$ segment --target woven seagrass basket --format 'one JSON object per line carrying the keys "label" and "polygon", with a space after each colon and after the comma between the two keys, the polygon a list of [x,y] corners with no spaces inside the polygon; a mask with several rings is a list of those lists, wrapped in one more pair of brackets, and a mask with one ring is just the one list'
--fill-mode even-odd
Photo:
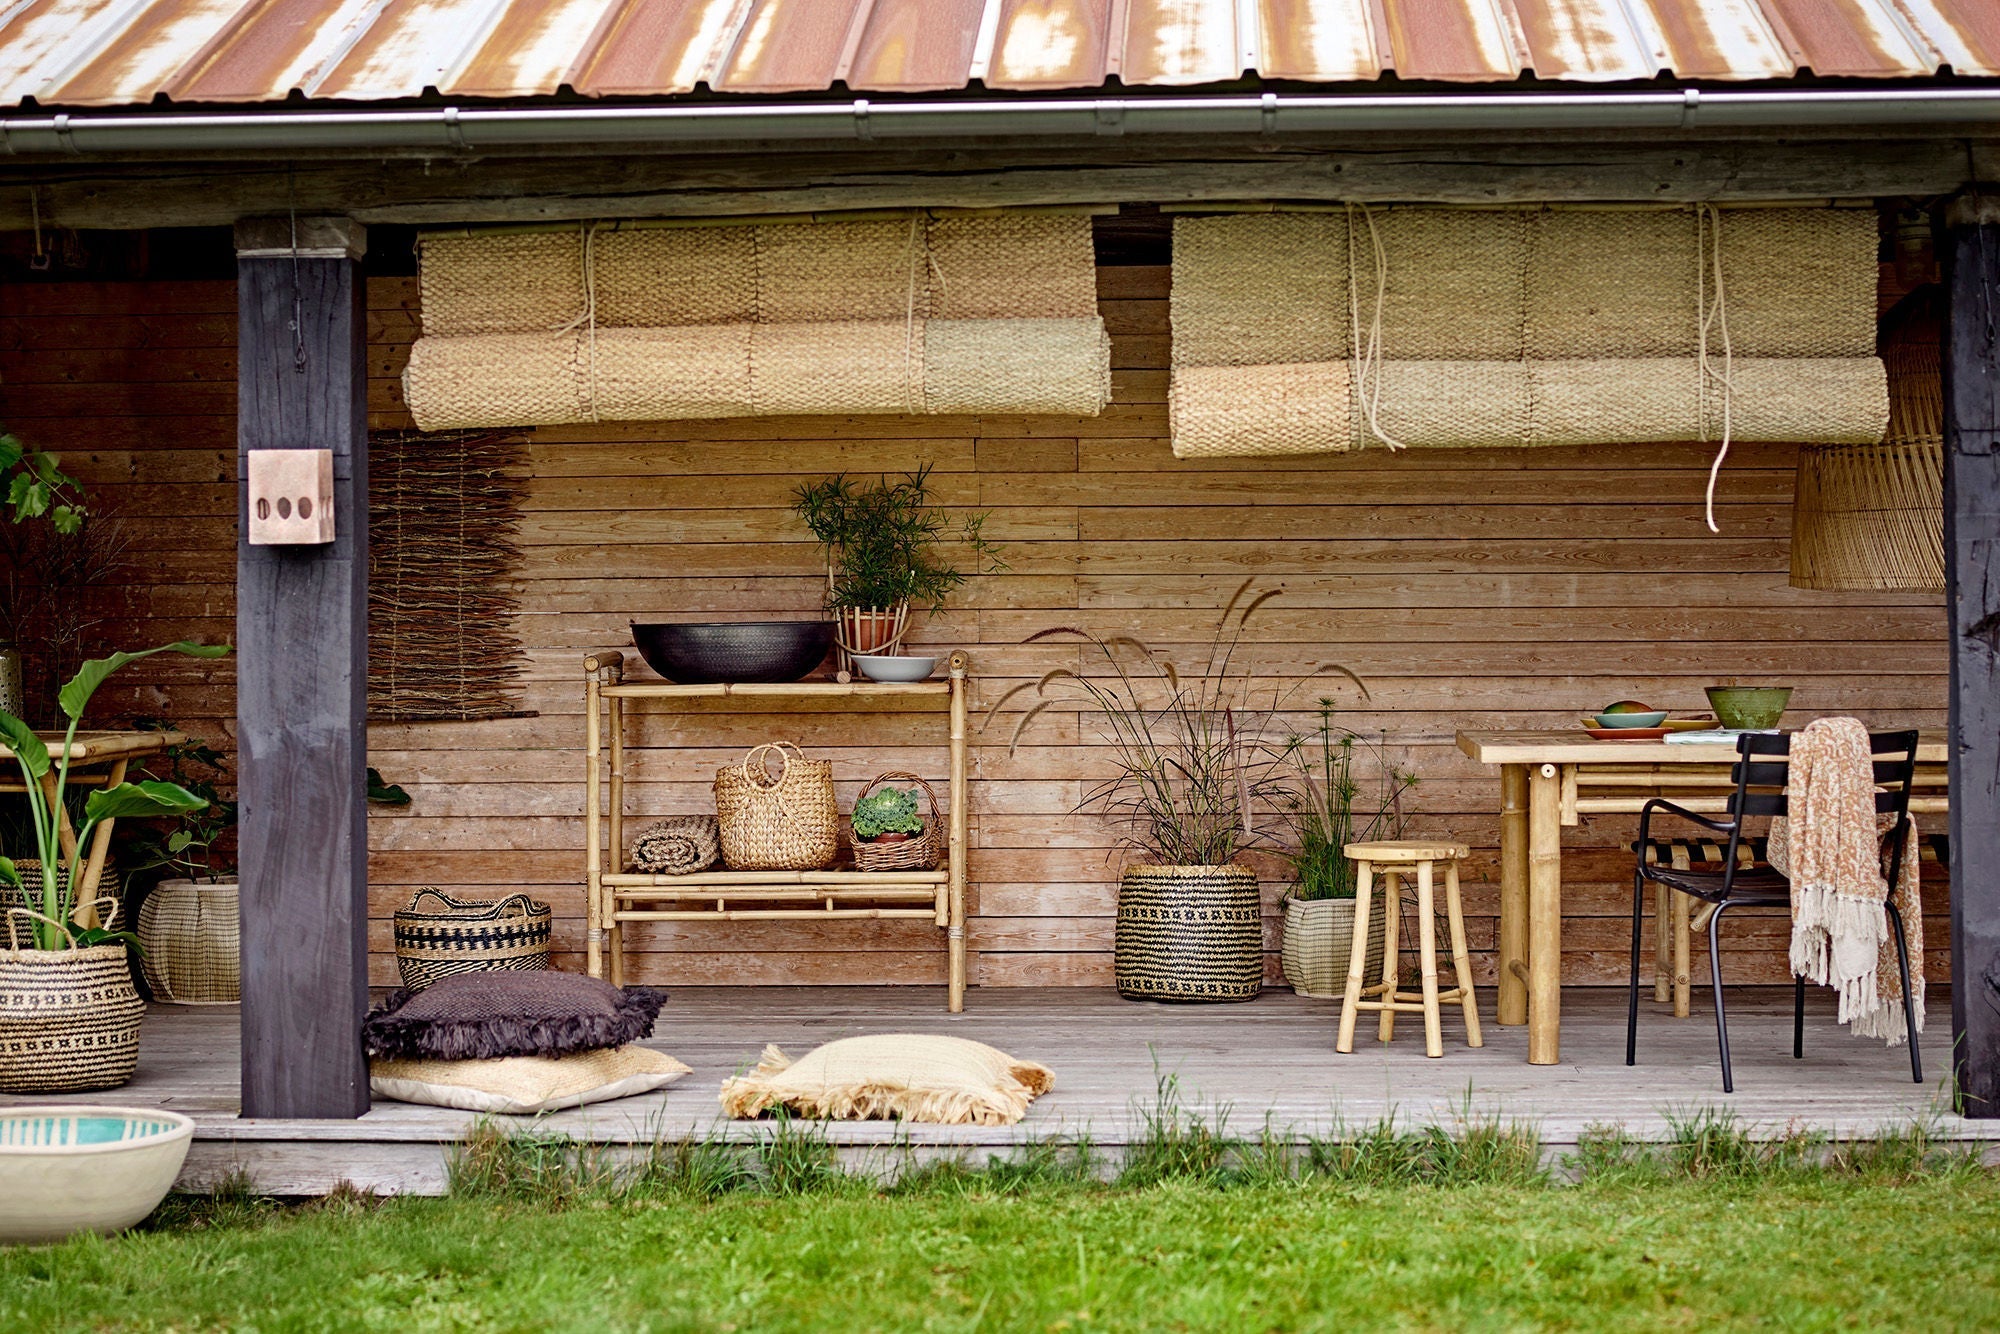
{"label": "woven seagrass basket", "polygon": [[406,988],[418,991],[455,974],[483,971],[544,971],[550,968],[551,909],[523,892],[496,902],[463,901],[430,886],[419,890],[408,907],[394,915],[394,934],[399,971]]}
{"label": "woven seagrass basket", "polygon": [[240,1001],[240,886],[235,883],[200,883],[188,880],[163,881],[142,901],[138,917],[142,972],[155,1000],[192,1005],[234,1004]]}
{"label": "woven seagrass basket", "polygon": [[[722,856],[732,870],[816,870],[831,866],[839,853],[839,818],[829,762],[809,759],[792,743],[769,743],[753,748],[742,763],[718,770],[714,785]],[[773,752],[782,760],[776,777],[766,766]]]}
{"label": "woven seagrass basket", "polygon": [[1263,981],[1262,913],[1256,876],[1249,868],[1237,865],[1216,866],[1134,866],[1124,872],[1119,895],[1114,942],[1114,969],[1117,988],[1128,999],[1179,1002],[1241,1001],[1256,998]]}
{"label": "woven seagrass basket", "polygon": [[[139,1031],[145,1008],[133,983],[126,946],[117,943],[82,949],[44,950],[12,947],[28,923],[24,909],[10,910],[4,948],[0,948],[0,1092],[41,1094],[78,1092],[116,1087],[130,1080],[136,1068]],[[104,919],[109,926],[116,920],[114,901]]]}
{"label": "woven seagrass basket", "polygon": [[[1338,999],[1344,995],[1351,958],[1355,900],[1351,898],[1301,899],[1285,898],[1280,960],[1286,982],[1301,996]],[[1382,977],[1385,915],[1378,911],[1373,917],[1364,958],[1364,977],[1371,983]]]}
{"label": "woven seagrass basket", "polygon": [[878,776],[867,784],[856,797],[856,805],[878,786],[892,779],[909,780],[922,789],[928,800],[930,816],[921,832],[905,840],[884,842],[869,842],[854,836],[851,842],[854,868],[860,871],[932,870],[938,865],[941,851],[938,833],[942,820],[936,794],[929,784],[916,774],[905,771],[892,771]]}

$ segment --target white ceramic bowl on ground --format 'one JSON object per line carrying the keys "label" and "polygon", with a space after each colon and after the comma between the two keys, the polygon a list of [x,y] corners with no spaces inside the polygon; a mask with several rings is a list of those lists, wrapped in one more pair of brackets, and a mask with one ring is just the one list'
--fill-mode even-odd
{"label": "white ceramic bowl on ground", "polygon": [[176,1113],[140,1108],[85,1105],[47,1105],[0,1108],[0,1244],[50,1243],[81,1232],[113,1233],[135,1225],[153,1211],[171,1188],[189,1151],[194,1121]]}
{"label": "white ceramic bowl on ground", "polygon": [[938,659],[930,656],[880,655],[857,655],[852,656],[858,670],[870,680],[887,683],[892,682],[903,683],[923,681],[931,675]]}

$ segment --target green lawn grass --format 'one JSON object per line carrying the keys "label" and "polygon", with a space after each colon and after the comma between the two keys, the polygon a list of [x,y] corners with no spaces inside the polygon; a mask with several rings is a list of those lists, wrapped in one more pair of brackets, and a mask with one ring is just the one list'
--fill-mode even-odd
{"label": "green lawn grass", "polygon": [[1138,1188],[1059,1182],[1011,1190],[948,1171],[896,1193],[837,1183],[804,1193],[588,1192],[556,1205],[503,1194],[377,1203],[348,1199],[293,1209],[247,1201],[173,1209],[149,1231],[0,1254],[0,1330],[360,1331],[499,1330],[1048,1330],[1531,1329],[1638,1330],[1707,1328],[1981,1330],[2000,1328],[2000,1179],[1975,1168],[1912,1175],[1786,1170],[1704,1176],[1614,1171],[1578,1184],[1360,1185],[1323,1178],[1241,1185],[1181,1179]]}

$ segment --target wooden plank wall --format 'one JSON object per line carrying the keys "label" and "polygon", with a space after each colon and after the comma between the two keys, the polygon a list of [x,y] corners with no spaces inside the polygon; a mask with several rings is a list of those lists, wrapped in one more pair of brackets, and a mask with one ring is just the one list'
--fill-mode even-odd
{"label": "wooden plank wall", "polygon": [[[370,819],[375,983],[393,980],[388,915],[423,883],[487,895],[525,885],[556,905],[562,963],[576,966],[580,947],[580,653],[624,638],[628,618],[794,615],[814,607],[822,575],[786,500],[798,481],[836,470],[901,470],[929,460],[945,501],[989,510],[1013,569],[978,581],[918,642],[972,651],[982,699],[1076,657],[1070,648],[1019,645],[1035,629],[1073,623],[1185,647],[1245,577],[1285,589],[1254,627],[1261,659],[1282,672],[1333,659],[1365,675],[1374,697],[1345,716],[1357,730],[1386,730],[1397,756],[1421,773],[1419,832],[1451,830],[1478,849],[1468,874],[1474,948],[1491,950],[1496,900],[1497,783],[1450,744],[1457,726],[1568,726],[1583,710],[1625,697],[1691,711],[1715,681],[1793,683],[1797,713],[1854,712],[1880,725],[1942,726],[1946,663],[1940,598],[1799,592],[1786,586],[1792,449],[1738,446],[1722,482],[1719,537],[1700,524],[1707,446],[1405,453],[1322,459],[1177,463],[1166,441],[1167,268],[1101,268],[1102,309],[1114,332],[1116,403],[1099,419],[894,417],[601,425],[536,433],[521,596],[534,718],[473,724],[376,725],[371,760],[416,800]],[[227,282],[17,286],[0,298],[0,421],[64,456],[119,512],[136,540],[131,583],[110,591],[98,636],[116,646],[232,634],[234,290]],[[971,944],[975,985],[1108,984],[1116,860],[1101,824],[1069,812],[1104,762],[1074,715],[1052,713],[1011,756],[1004,722],[977,737]],[[940,982],[940,934],[919,924],[693,925],[639,933],[636,978],[661,983]],[[932,715],[710,711],[679,733],[656,719],[642,740],[691,748],[644,753],[631,801],[638,815],[701,809],[711,771],[766,738],[791,738],[834,760],[846,793],[883,768],[944,774]],[[1632,818],[1597,817],[1567,835],[1567,979],[1608,984],[1622,971]],[[102,711],[164,715],[209,736],[227,735],[233,711],[228,669],[153,660],[100,694]],[[417,325],[415,280],[383,279],[370,285],[371,407],[377,426],[405,426],[396,380]],[[1783,925],[1740,924],[1730,964],[1746,980],[1783,978]],[[1926,933],[1933,978],[1948,966],[1944,894],[1932,885]]]}

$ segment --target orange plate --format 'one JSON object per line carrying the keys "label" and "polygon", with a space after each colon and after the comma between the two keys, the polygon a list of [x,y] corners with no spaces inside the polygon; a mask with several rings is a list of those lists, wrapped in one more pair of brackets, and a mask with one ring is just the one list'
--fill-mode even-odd
{"label": "orange plate", "polygon": [[1613,729],[1590,727],[1583,729],[1593,738],[1599,740],[1624,740],[1628,741],[1659,740],[1666,736],[1669,729],[1663,726],[1651,728],[1633,728]]}

